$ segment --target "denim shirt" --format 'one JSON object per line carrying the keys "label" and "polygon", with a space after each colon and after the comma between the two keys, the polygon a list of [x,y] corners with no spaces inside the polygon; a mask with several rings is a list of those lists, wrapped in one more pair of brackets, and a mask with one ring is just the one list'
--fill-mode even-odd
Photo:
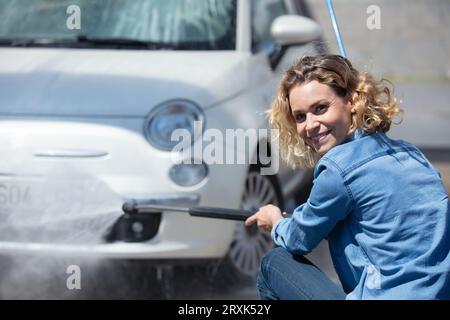
{"label": "denim shirt", "polygon": [[314,170],[314,181],[309,200],[295,209],[292,217],[279,220],[272,230],[272,237],[276,244],[295,254],[307,254],[324,238],[328,238],[332,260],[348,299],[450,299],[450,222],[448,197],[438,172],[415,146],[401,140],[391,140],[383,133],[368,134],[358,129],[344,143],[333,148],[320,159]]}

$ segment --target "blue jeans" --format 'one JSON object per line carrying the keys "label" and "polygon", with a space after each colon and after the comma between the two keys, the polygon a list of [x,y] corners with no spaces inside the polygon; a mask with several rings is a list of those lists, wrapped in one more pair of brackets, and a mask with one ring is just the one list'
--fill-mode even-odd
{"label": "blue jeans", "polygon": [[345,299],[345,292],[335,284],[321,271],[306,258],[302,256],[293,255],[283,248],[277,247],[268,252],[262,259],[261,266],[257,281],[257,286],[262,300],[311,300],[315,299],[324,300]]}

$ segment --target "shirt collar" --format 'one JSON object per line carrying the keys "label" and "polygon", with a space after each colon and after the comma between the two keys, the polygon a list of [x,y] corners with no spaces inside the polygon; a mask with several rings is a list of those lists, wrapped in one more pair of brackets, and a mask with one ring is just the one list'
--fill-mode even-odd
{"label": "shirt collar", "polygon": [[348,136],[344,143],[359,139],[363,137],[368,135],[368,133],[363,130],[358,128],[352,133]]}

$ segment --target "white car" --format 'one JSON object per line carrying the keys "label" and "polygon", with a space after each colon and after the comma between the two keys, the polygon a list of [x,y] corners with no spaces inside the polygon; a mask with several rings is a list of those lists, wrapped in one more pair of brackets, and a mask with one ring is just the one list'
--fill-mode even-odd
{"label": "white car", "polygon": [[[272,166],[274,159],[264,166],[256,151],[270,143],[264,111],[269,108],[282,71],[301,53],[314,53],[314,46],[306,44],[320,37],[320,27],[311,19],[301,16],[295,1],[269,0],[212,0],[194,1],[164,0],[106,1],[96,0],[26,1],[1,0],[0,11],[0,207],[2,225],[0,253],[36,252],[70,254],[95,254],[107,258],[150,259],[169,262],[202,259],[220,259],[239,275],[252,276],[256,274],[261,256],[272,244],[269,234],[259,232],[256,227],[246,228],[242,222],[194,217],[187,214],[165,211],[161,214],[137,215],[129,218],[113,238],[93,243],[60,242],[38,230],[17,236],[20,231],[43,225],[51,225],[58,211],[67,211],[63,218],[74,229],[91,227],[96,223],[77,225],[75,217],[114,211],[116,218],[124,201],[180,207],[208,206],[254,210],[269,202],[284,207],[285,200],[309,182],[310,173],[301,170],[291,171],[282,166],[271,175],[261,175],[261,169]],[[228,140],[216,145],[214,156],[223,153],[224,163],[207,161],[203,157],[212,137],[227,139],[227,130],[236,134],[238,129],[257,133],[257,139],[249,139],[243,150]],[[189,155],[173,148],[188,146],[173,138],[174,129],[186,129],[200,149]],[[247,155],[244,162],[226,158],[230,152]],[[15,231],[5,231],[11,222]]]}

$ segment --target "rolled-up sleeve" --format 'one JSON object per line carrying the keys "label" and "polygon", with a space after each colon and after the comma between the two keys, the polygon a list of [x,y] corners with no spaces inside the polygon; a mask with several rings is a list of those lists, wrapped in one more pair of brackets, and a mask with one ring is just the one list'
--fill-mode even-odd
{"label": "rolled-up sleeve", "polygon": [[315,169],[315,177],[310,195],[306,202],[295,209],[291,218],[285,218],[278,221],[274,226],[272,230],[272,237],[276,245],[280,246],[292,253],[299,254],[307,254],[329,233],[340,220],[344,220],[348,214],[352,211],[354,201],[350,190],[347,186],[341,173],[337,167],[330,163],[326,164],[323,163]]}

